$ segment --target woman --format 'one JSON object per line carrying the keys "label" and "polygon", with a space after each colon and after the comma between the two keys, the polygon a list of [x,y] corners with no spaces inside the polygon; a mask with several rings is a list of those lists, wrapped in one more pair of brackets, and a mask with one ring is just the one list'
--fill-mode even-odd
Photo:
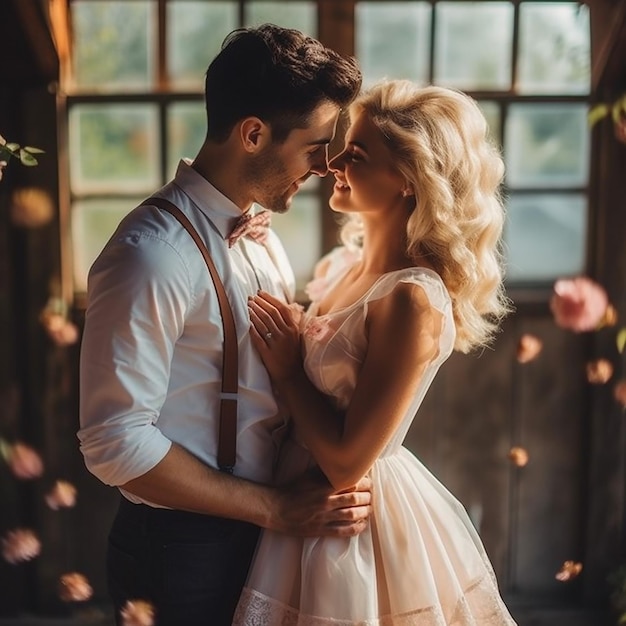
{"label": "woman", "polygon": [[264,531],[235,618],[234,624],[339,625],[499,626],[515,624],[501,599],[492,568],[479,537],[462,506],[401,443],[437,371],[454,349],[464,352],[487,344],[509,308],[503,289],[499,244],[504,218],[499,193],[504,168],[500,156],[487,140],[487,125],[475,101],[457,91],[436,87],[420,88],[407,81],[389,81],[373,87],[352,105],[344,150],[328,164],[336,179],[330,208],[349,217],[342,230],[343,248],[338,248],[318,266],[310,308],[299,321],[291,308],[263,292],[249,301],[253,340],[272,378],[277,393],[293,417],[293,436],[285,445],[277,479],[285,482],[316,464],[337,490],[348,489],[367,473],[373,480],[373,504],[368,528],[357,537],[298,539]]}

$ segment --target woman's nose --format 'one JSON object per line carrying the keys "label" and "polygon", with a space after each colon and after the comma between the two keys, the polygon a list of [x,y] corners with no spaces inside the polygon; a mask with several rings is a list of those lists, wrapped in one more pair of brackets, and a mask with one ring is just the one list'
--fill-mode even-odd
{"label": "woman's nose", "polygon": [[339,153],[328,162],[328,169],[333,172],[341,171],[343,163],[342,157],[343,153]]}

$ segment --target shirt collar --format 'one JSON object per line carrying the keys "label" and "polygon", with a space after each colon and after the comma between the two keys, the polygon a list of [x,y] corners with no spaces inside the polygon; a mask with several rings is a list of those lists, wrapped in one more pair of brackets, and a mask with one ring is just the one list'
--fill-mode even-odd
{"label": "shirt collar", "polygon": [[[243,215],[241,209],[195,170],[191,165],[191,159],[184,158],[180,160],[174,180],[177,185],[182,188],[185,192],[214,225],[225,240],[229,237],[238,219]],[[254,206],[250,212],[256,212]]]}

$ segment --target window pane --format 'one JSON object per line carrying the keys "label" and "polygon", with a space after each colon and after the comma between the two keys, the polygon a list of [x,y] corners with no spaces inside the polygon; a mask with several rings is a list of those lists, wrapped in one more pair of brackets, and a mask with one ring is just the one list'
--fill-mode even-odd
{"label": "window pane", "polygon": [[322,231],[321,226],[321,209],[319,197],[302,191],[294,197],[292,206],[289,211],[283,214],[272,214],[272,227],[280,237],[292,266],[296,279],[296,283],[299,298],[304,297],[302,292],[307,282],[311,279],[314,266],[321,256]]}
{"label": "window pane", "polygon": [[168,109],[168,177],[173,177],[180,159],[184,157],[193,158],[195,157],[204,140],[206,132],[206,115],[204,101],[198,102],[181,102],[171,105]]}
{"label": "window pane", "polygon": [[511,280],[524,281],[551,281],[561,276],[577,274],[584,271],[586,227],[587,219],[585,195],[579,194],[540,195],[536,194],[512,194],[508,201],[507,223],[505,233],[507,264],[507,278]]}
{"label": "window pane", "polygon": [[435,64],[435,83],[470,90],[506,90],[510,89],[513,22],[513,7],[512,3],[494,2],[442,2],[436,5]]}
{"label": "window pane", "polygon": [[141,193],[148,192],[160,184],[159,167],[158,122],[158,108],[152,104],[85,104],[72,107],[69,114],[70,166],[71,189],[74,194],[95,193],[109,193],[113,190],[117,193]]}
{"label": "window pane", "polygon": [[500,107],[497,102],[489,101],[478,101],[478,104],[487,122],[489,129],[489,136],[497,145],[501,146],[501,118]]}
{"label": "window pane", "polygon": [[550,93],[585,94],[590,90],[590,29],[588,8],[581,4],[521,3],[520,8],[520,42],[519,55],[518,90],[523,93]]}
{"label": "window pane", "polygon": [[429,74],[429,62],[431,11],[430,5],[424,2],[359,2],[356,6],[355,23],[356,55],[361,65],[366,86],[384,78],[408,78],[420,83],[427,83]]}
{"label": "window pane", "polygon": [[312,37],[317,37],[317,8],[315,2],[299,1],[259,1],[251,0],[244,5],[245,11],[245,26],[256,26],[268,22],[285,27],[297,29]]}
{"label": "window pane", "polygon": [[86,291],[88,270],[104,246],[115,230],[120,221],[132,208],[140,203],[145,198],[140,197],[121,200],[102,199],[77,202],[72,206],[73,269],[74,273],[75,291],[82,292]]}
{"label": "window pane", "polygon": [[81,0],[75,0],[71,4],[73,31],[73,67],[75,86],[81,90],[88,89],[93,92],[117,90],[136,91],[145,89],[154,83],[153,34],[156,30],[156,3],[144,0],[113,0],[105,2],[92,2]]}
{"label": "window pane", "polygon": [[588,177],[589,135],[586,104],[515,104],[510,106],[506,123],[505,153],[507,168],[507,184],[516,187],[547,187],[586,186]]}
{"label": "window pane", "polygon": [[219,51],[224,37],[238,26],[238,3],[234,1],[226,1],[210,2],[196,0],[181,2],[169,2],[167,6],[168,52],[168,78],[174,88],[203,91],[204,86],[204,75],[209,64]]}

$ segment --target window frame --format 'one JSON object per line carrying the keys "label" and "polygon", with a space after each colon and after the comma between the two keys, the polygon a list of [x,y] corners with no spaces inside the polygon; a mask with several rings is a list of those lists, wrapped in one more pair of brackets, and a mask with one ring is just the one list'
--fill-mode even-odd
{"label": "window frame", "polygon": [[[167,57],[168,47],[166,21],[168,1],[182,2],[186,0],[148,0],[155,4],[157,17],[155,83],[152,89],[130,93],[87,93],[71,87],[71,67],[65,63],[63,80],[64,88],[59,96],[59,125],[63,137],[61,142],[65,147],[62,159],[66,161],[61,167],[62,174],[68,174],[69,167],[67,119],[71,108],[77,105],[95,103],[155,103],[159,112],[160,144],[159,171],[163,184],[169,179],[167,141],[167,109],[170,104],[180,102],[203,102],[203,91],[169,89],[167,81]],[[522,0],[503,0],[513,5],[511,66],[510,87],[506,90],[462,90],[479,102],[486,101],[498,106],[500,118],[497,140],[505,149],[505,131],[508,112],[512,104],[526,104],[578,103],[589,107],[591,86],[586,94],[523,94],[516,90],[519,67],[520,7]],[[333,11],[324,0],[312,0],[317,6],[318,26],[318,38],[341,52],[354,53],[356,36],[356,6],[361,2],[375,2],[371,0],[338,0]],[[590,176],[588,171],[586,185],[557,188],[532,187],[516,188],[504,183],[503,190],[505,198],[511,193],[525,195],[534,193],[549,194],[577,193],[585,196],[587,207],[584,258],[584,270],[588,270],[593,253],[591,236],[593,221],[589,204],[590,190]],[[74,278],[71,257],[74,244],[71,237],[71,208],[74,202],[84,197],[73,194],[69,179],[61,187],[62,203],[65,207],[65,251],[63,255],[63,283],[72,285],[65,292],[71,291],[79,307],[84,306],[85,293],[74,290]],[[507,282],[507,291],[514,302],[546,303],[553,283],[545,280],[516,280]],[[424,0],[431,8],[428,72],[428,82],[435,84],[435,58],[437,18],[436,6],[445,0]],[[322,208],[320,241],[322,252],[326,252],[337,243],[337,224]],[[332,187],[326,178],[314,193],[318,195],[321,208],[327,203]],[[237,0],[239,25],[244,24],[246,4],[254,0]],[[350,23],[338,30],[328,22],[339,17],[352,19]],[[539,4],[576,4],[568,0],[553,0],[549,2],[525,0]],[[348,39],[339,46],[336,37],[342,33]],[[67,0],[71,21],[71,5],[78,0]],[[417,0],[397,0],[410,5]],[[115,197],[124,198],[130,194],[119,193]],[[502,2],[502,0],[480,0],[486,2]],[[108,0],[81,0],[95,2],[105,2]],[[95,194],[89,197],[112,197]],[[376,4],[384,4],[384,0],[379,0]],[[457,0],[465,3],[472,0]]]}

